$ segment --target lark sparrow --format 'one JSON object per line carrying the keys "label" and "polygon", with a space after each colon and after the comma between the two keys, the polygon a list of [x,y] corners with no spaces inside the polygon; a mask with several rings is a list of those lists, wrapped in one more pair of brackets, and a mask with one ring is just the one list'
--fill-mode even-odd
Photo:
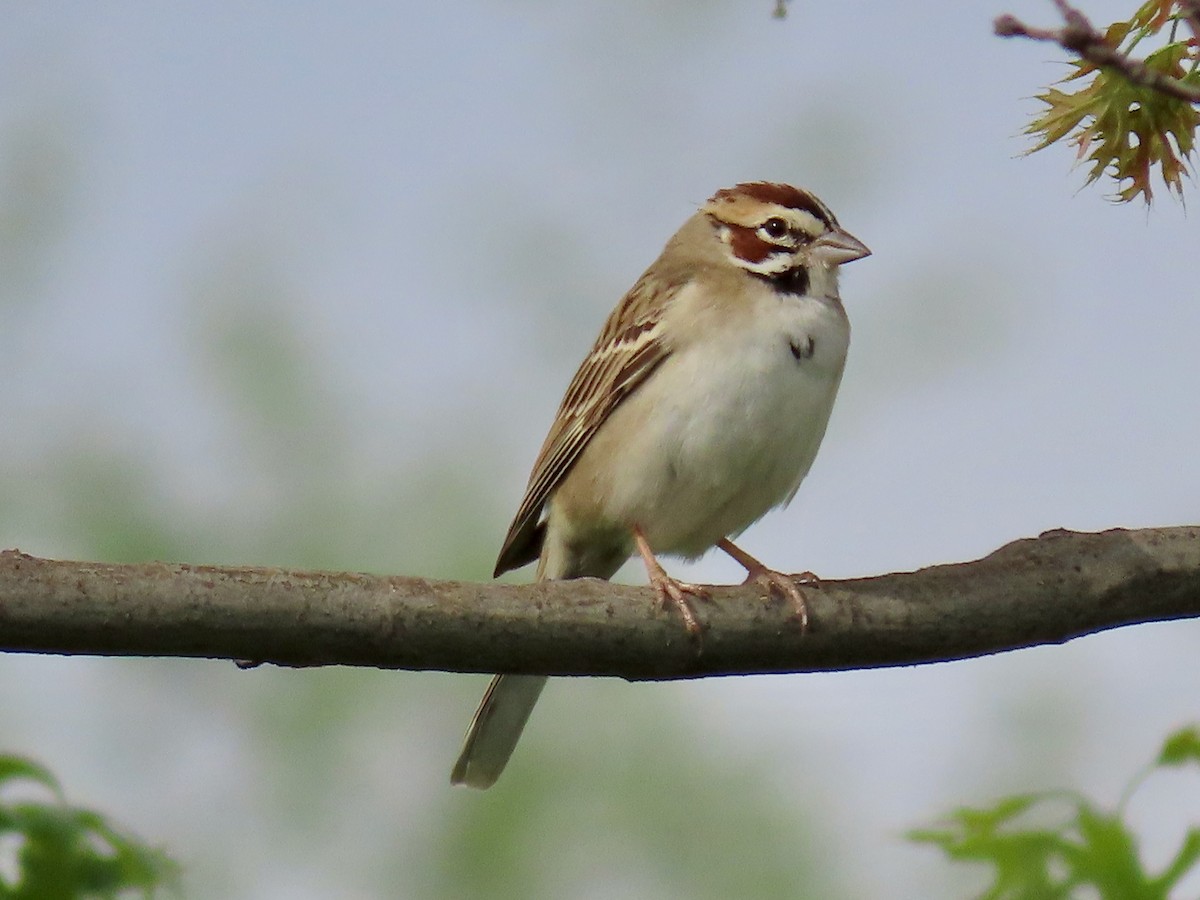
{"label": "lark sparrow", "polygon": [[[838,266],[869,255],[868,247],[840,227],[830,210],[811,193],[785,184],[753,182],[718,191],[668,242],[662,253],[615,308],[570,384],[539,455],[496,564],[495,575],[538,560],[537,579],[610,578],[635,551],[641,555],[658,596],[678,610],[688,631],[698,637],[700,628],[688,596],[704,593],[667,575],[655,557],[656,552],[696,558],[715,545],[746,567],[749,578],[791,598],[801,629],[807,623],[803,595],[793,579],[767,568],[729,541],[769,510],[789,502],[812,464],[827,425],[847,353],[850,327],[838,293]],[[503,770],[547,678],[502,674],[493,680],[470,726],[451,782],[488,788]]]}

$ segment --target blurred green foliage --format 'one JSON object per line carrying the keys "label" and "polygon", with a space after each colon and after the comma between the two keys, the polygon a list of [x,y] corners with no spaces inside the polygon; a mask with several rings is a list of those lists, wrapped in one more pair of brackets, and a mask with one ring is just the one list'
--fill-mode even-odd
{"label": "blurred green foliage", "polygon": [[[727,900],[734,897],[787,900],[833,900],[847,895],[828,859],[838,849],[826,840],[810,813],[824,806],[822,793],[806,785],[804,791],[763,778],[772,767],[744,752],[737,763],[690,740],[664,710],[632,701],[637,688],[582,683],[576,679],[551,684],[548,708],[557,722],[541,722],[500,784],[485,793],[458,790],[436,846],[431,849],[432,898],[584,897],[596,884],[607,884],[609,896],[652,897],[662,900]],[[597,713],[594,720],[563,726],[558,712],[564,692]]]}
{"label": "blurred green foliage", "polygon": [[[1158,873],[1150,873],[1140,858],[1137,836],[1125,819],[1127,803],[1148,776],[1161,769],[1200,764],[1200,729],[1194,726],[1180,730],[1168,737],[1155,761],[1131,779],[1116,810],[1106,810],[1085,797],[1071,792],[1028,793],[1006,797],[986,809],[961,808],[952,814],[944,828],[914,830],[908,835],[912,841],[936,845],[954,862],[990,865],[994,871],[993,883],[980,900],[1050,900],[1099,896],[1100,900],[1166,900],[1182,879],[1195,872],[1200,858],[1200,827],[1189,827],[1171,861]],[[1056,809],[1065,805],[1068,813],[1044,822]]]}
{"label": "blurred green foliage", "polygon": [[0,837],[13,852],[0,875],[0,899],[13,900],[113,900],[139,895],[148,898],[165,891],[178,892],[179,866],[161,852],[118,830],[100,813],[68,805],[58,781],[44,767],[21,757],[3,754],[0,758],[0,792],[6,795],[23,782],[48,790],[53,796],[51,802],[15,801],[0,795]]}

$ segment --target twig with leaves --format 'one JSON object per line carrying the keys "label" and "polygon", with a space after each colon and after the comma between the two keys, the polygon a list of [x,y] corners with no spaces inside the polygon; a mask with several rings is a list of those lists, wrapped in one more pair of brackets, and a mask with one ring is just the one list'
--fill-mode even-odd
{"label": "twig with leaves", "polygon": [[[1054,42],[1080,57],[1069,64],[1075,69],[1061,83],[1091,78],[1087,85],[1072,93],[1052,87],[1036,97],[1048,106],[1025,130],[1040,139],[1029,152],[1037,151],[1070,135],[1080,157],[1093,163],[1086,180],[1091,183],[1107,171],[1119,182],[1129,182],[1116,194],[1119,201],[1131,201],[1141,194],[1148,204],[1152,198],[1150,174],[1156,166],[1167,188],[1182,197],[1182,176],[1187,173],[1200,117],[1200,0],[1147,0],[1128,21],[1115,22],[1101,33],[1080,10],[1063,0],[1054,0],[1065,22],[1062,28],[1036,28],[1004,14],[993,22],[996,35]],[[1166,44],[1140,60],[1131,53],[1142,40],[1160,34],[1169,25]],[[1190,39],[1176,35],[1179,22],[1186,22],[1193,35]]]}
{"label": "twig with leaves", "polygon": [[1190,726],[1175,732],[1166,739],[1155,762],[1143,769],[1129,782],[1116,809],[1109,809],[1073,791],[1025,793],[1003,798],[991,807],[959,809],[938,826],[909,831],[909,839],[938,847],[954,862],[991,865],[995,881],[981,897],[1080,897],[1080,888],[1091,888],[1086,895],[1108,898],[1167,898],[1178,885],[1200,871],[1200,827],[1189,827],[1172,859],[1156,873],[1141,858],[1138,836],[1129,821],[1127,808],[1135,791],[1151,774],[1200,764],[1200,728]]}
{"label": "twig with leaves", "polygon": [[1060,29],[1031,27],[1011,15],[1001,15],[994,22],[995,34],[1005,37],[1021,36],[1035,40],[1054,42],[1098,67],[1110,67],[1117,70],[1130,82],[1190,103],[1200,103],[1200,83],[1192,83],[1167,74],[1163,71],[1129,55],[1108,42],[1106,35],[1097,30],[1083,13],[1062,0],[1055,0],[1066,24]]}

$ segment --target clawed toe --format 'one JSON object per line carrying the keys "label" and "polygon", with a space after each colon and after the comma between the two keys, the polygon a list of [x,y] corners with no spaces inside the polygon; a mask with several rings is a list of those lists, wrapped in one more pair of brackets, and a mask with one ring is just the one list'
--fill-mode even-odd
{"label": "clawed toe", "polygon": [[789,575],[770,569],[725,538],[717,542],[717,546],[729,555],[745,568],[748,574],[744,584],[755,583],[765,586],[770,597],[778,593],[784,600],[789,600],[793,608],[792,619],[797,622],[802,633],[808,628],[808,614],[805,594],[800,585],[820,588],[820,581],[814,573],[806,571],[797,575]]}
{"label": "clawed toe", "polygon": [[794,576],[763,568],[749,574],[745,583],[757,583],[766,588],[769,596],[779,595],[790,602],[793,608],[792,619],[797,622],[802,633],[807,630],[808,622],[807,599],[800,584],[819,587],[819,580],[809,572]]}
{"label": "clawed toe", "polygon": [[814,572],[806,571],[788,576],[791,580],[805,586],[817,588],[821,588],[821,580]]}
{"label": "clawed toe", "polygon": [[657,593],[663,608],[675,607],[682,619],[688,634],[698,642],[702,634],[702,627],[689,597],[707,600],[709,595],[704,589],[696,585],[682,582],[669,576],[656,559],[640,527],[635,526],[633,532],[637,548],[643,559],[651,585]]}
{"label": "clawed toe", "polygon": [[690,597],[705,600],[709,599],[708,592],[699,586],[674,579],[664,573],[660,578],[652,578],[652,584],[664,609],[675,608],[683,620],[686,629],[690,636],[698,639],[701,635],[702,629]]}

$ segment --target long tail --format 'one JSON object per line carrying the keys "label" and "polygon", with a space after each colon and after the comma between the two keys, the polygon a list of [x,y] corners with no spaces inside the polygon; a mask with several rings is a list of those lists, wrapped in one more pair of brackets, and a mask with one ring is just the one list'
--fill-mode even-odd
{"label": "long tail", "polygon": [[[493,785],[504,769],[521,735],[527,721],[547,681],[547,676],[501,674],[492,680],[468,729],[461,752],[451,774],[451,783],[484,789]],[[541,549],[536,580],[557,580],[588,576],[610,578],[629,555],[616,552],[604,558],[585,561],[572,558],[565,548],[547,538]]]}
{"label": "long tail", "polygon": [[548,680],[546,676],[512,675],[498,675],[492,680],[470,725],[459,757],[452,771],[451,782],[485,790],[495,782],[505,767],[519,739],[531,712]]}

